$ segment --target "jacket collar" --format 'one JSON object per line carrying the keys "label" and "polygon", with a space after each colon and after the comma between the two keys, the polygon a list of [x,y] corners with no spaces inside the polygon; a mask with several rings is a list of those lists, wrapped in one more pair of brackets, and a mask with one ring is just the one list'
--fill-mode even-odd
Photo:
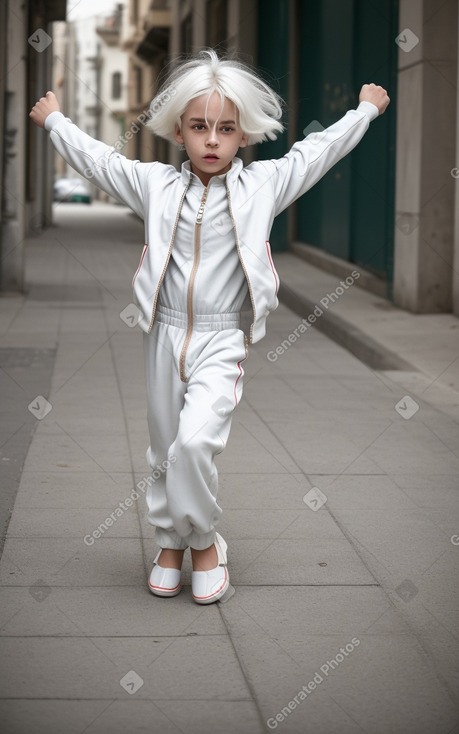
{"label": "jacket collar", "polygon": [[[241,159],[237,157],[234,157],[232,162],[231,169],[225,174],[215,177],[222,180],[223,184],[225,177],[229,183],[232,183],[240,174],[243,167],[243,163]],[[188,184],[192,178],[197,178],[197,176],[190,171],[190,161],[188,160],[182,163],[180,177],[184,185],[188,185]]]}

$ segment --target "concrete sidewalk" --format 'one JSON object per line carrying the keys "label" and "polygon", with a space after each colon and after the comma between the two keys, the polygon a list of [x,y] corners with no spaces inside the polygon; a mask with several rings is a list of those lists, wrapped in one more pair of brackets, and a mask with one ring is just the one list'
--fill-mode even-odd
{"label": "concrete sidewalk", "polygon": [[459,319],[450,313],[434,314],[413,314],[397,307],[393,303],[358,286],[359,279],[350,275],[355,270],[360,274],[359,268],[350,264],[347,277],[329,274],[291,253],[277,254],[275,259],[281,282],[280,300],[303,317],[318,314],[315,324],[318,329],[332,338],[372,368],[384,372],[400,385],[432,405],[447,413],[459,423]]}
{"label": "concrete sidewalk", "polygon": [[[159,599],[145,585],[157,547],[152,529],[145,522],[144,497],[127,506],[125,501],[149,472],[144,453],[148,444],[141,333],[119,317],[132,300],[130,287],[143,245],[143,227],[124,207],[59,205],[54,226],[27,244],[28,295],[0,298],[2,386],[10,419],[2,430],[2,465],[8,465],[26,431],[28,448],[23,467],[17,464],[19,486],[0,567],[2,672],[0,718],[7,734],[115,734],[153,732],[160,734],[257,734],[271,731],[319,734],[451,734],[459,732],[458,690],[459,430],[453,417],[409,390],[389,373],[369,367],[312,326],[288,345],[288,338],[300,322],[297,314],[283,306],[270,316],[267,337],[251,348],[244,379],[244,398],[236,411],[229,446],[219,457],[220,482],[219,503],[224,510],[219,530],[228,543],[229,571],[235,593],[217,604],[199,608],[190,598],[190,553],[185,554],[185,588],[176,599]],[[119,517],[96,539],[93,532],[120,506]],[[39,380],[34,367],[42,354],[52,363]],[[423,331],[424,343],[435,351],[436,330]],[[344,309],[345,295],[334,307]]]}

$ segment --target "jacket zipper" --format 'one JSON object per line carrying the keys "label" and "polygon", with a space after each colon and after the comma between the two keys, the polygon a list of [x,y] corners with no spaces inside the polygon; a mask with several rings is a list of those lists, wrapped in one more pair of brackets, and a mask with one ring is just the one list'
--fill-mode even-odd
{"label": "jacket zipper", "polygon": [[231,198],[229,190],[227,183],[226,186],[229,210],[235,236],[236,245],[239,258],[241,265],[247,281],[250,297],[252,308],[253,315],[253,319],[252,323],[250,327],[250,338],[249,342],[252,343],[253,341],[253,329],[256,318],[255,304],[254,303],[252,288],[250,282],[247,271],[244,264],[241,253],[240,248],[237,231],[233,215],[231,203]]}
{"label": "jacket zipper", "polygon": [[196,219],[194,241],[194,257],[192,269],[188,286],[187,297],[187,330],[179,360],[180,378],[182,382],[187,382],[185,371],[187,350],[191,339],[193,327],[193,295],[194,283],[199,264],[200,254],[200,242],[201,228],[203,213],[208,191],[208,187],[206,186],[203,193]]}
{"label": "jacket zipper", "polygon": [[190,180],[183,192],[179,204],[168,252],[162,273],[158,282],[157,288],[155,293],[151,319],[148,331],[150,333],[153,326],[157,303],[160,287],[164,278],[170,258],[180,215],[183,204],[187,191],[191,184],[191,177]]}

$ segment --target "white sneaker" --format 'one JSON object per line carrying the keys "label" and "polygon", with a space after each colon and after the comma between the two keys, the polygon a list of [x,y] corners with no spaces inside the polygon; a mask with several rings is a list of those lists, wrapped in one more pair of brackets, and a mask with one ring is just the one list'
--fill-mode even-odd
{"label": "white sneaker", "polygon": [[192,571],[192,592],[193,600],[199,604],[208,604],[216,601],[224,595],[229,586],[229,576],[227,568],[227,544],[219,533],[216,533],[215,543],[218,559],[218,565],[213,569],[206,571]]}
{"label": "white sneaker", "polygon": [[148,585],[151,592],[156,595],[166,597],[171,597],[180,593],[182,587],[181,580],[181,570],[161,567],[157,563],[162,550],[161,548],[154,561],[154,565],[149,578]]}

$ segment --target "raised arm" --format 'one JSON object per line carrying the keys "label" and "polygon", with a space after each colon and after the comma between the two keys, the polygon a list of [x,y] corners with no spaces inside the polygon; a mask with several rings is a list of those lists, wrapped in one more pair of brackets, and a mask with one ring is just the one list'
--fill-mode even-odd
{"label": "raised arm", "polygon": [[49,91],[33,107],[29,115],[35,124],[48,130],[52,143],[61,156],[79,173],[119,201],[126,204],[142,218],[144,213],[144,201],[143,196],[144,184],[148,171],[155,164],[129,160],[114,148],[96,140],[79,129],[70,119],[65,117],[60,110],[59,104],[53,92]]}
{"label": "raised arm", "polygon": [[320,132],[310,134],[302,140],[295,143],[286,155],[278,159],[259,162],[265,165],[268,174],[273,176],[276,216],[319,181],[332,167],[358,144],[367,130],[371,121],[384,112],[390,101],[385,89],[374,84],[364,84],[360,92],[358,108],[354,110],[350,110],[337,122]]}

